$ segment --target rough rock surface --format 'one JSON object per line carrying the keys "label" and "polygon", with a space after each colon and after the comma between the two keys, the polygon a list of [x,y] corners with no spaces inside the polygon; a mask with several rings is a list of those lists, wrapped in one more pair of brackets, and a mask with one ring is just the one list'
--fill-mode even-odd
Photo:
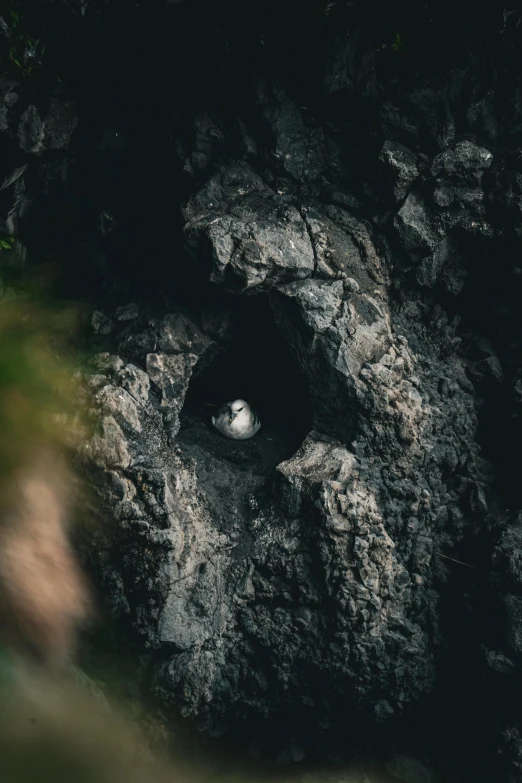
{"label": "rough rock surface", "polygon": [[[165,3],[33,1],[23,22],[47,30],[52,59],[39,54],[34,84],[12,61],[1,86],[0,131],[9,151],[0,164],[0,200],[5,232],[23,242],[37,264],[51,249],[63,263],[65,291],[95,303],[89,344],[96,357],[90,379],[98,430],[81,457],[99,497],[104,521],[88,557],[112,609],[138,635],[156,691],[164,700],[218,733],[236,717],[305,715],[320,729],[351,717],[393,723],[433,693],[441,710],[433,720],[449,741],[466,722],[474,739],[462,756],[481,748],[490,779],[518,780],[522,763],[522,723],[519,710],[522,617],[520,570],[520,446],[522,403],[520,320],[522,212],[522,92],[518,60],[522,29],[519,9],[489,4],[472,14],[449,3],[319,2],[284,10],[268,1],[262,15],[246,20],[240,3]],[[296,427],[279,414],[249,444],[229,444],[210,428],[203,397],[193,407],[190,394],[220,366],[244,322],[228,318],[246,296],[266,343],[261,376],[277,388],[283,371],[272,357],[281,343],[297,365],[289,402],[311,398],[311,419]],[[12,20],[2,19],[2,45],[8,54],[14,35]],[[234,358],[230,381],[239,383],[247,352]],[[59,41],[51,27],[62,18],[73,31]]]}
{"label": "rough rock surface", "polygon": [[[272,287],[269,298],[282,336],[292,349],[311,389],[314,428],[296,454],[276,467],[261,501],[237,466],[224,524],[202,489],[202,474],[210,457],[200,453],[198,465],[178,432],[180,412],[193,370],[200,366],[215,345],[181,314],[168,314],[155,326],[114,326],[112,356],[99,356],[98,365],[112,368],[110,376],[95,376],[90,382],[101,410],[100,433],[88,450],[93,461],[106,471],[103,498],[118,522],[117,551],[110,567],[104,557],[104,576],[117,584],[116,605],[132,615],[133,624],[164,661],[156,676],[158,691],[182,706],[184,714],[207,718],[210,726],[239,712],[271,713],[305,704],[323,714],[333,694],[383,720],[431,689],[435,678],[434,653],[440,643],[433,575],[437,550],[463,536],[463,518],[486,512],[474,435],[476,420],[473,389],[460,362],[446,350],[453,340],[451,326],[439,323],[440,346],[425,338],[427,349],[415,357],[404,334],[394,331],[387,296],[387,277],[367,227],[331,208],[323,214],[315,207],[307,213],[312,243],[338,254],[343,266],[327,279],[310,278]],[[276,244],[279,226],[257,238],[258,244]],[[216,451],[221,438],[210,430],[207,446]],[[234,264],[248,271],[251,261],[238,257]],[[149,552],[151,572],[138,553]],[[248,470],[253,454],[242,451]],[[240,445],[224,458],[236,460]]]}
{"label": "rough rock surface", "polygon": [[283,203],[247,165],[238,162],[237,166],[228,168],[211,178],[205,188],[192,198],[184,211],[187,236],[197,258],[204,259],[210,254],[212,259],[210,281],[223,285],[226,289],[238,293],[268,291],[274,284],[308,277],[314,269],[314,254],[305,222],[294,205]]}

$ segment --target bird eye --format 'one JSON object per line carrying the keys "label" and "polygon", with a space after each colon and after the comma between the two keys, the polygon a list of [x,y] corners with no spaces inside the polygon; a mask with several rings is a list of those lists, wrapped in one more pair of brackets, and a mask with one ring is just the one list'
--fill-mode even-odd
{"label": "bird eye", "polygon": [[238,409],[238,412],[240,412],[245,408],[241,407],[243,408]]}

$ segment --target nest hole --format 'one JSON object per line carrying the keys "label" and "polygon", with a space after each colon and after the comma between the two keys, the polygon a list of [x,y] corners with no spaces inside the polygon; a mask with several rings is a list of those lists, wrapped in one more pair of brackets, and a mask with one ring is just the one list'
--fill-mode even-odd
{"label": "nest hole", "polygon": [[[221,493],[231,492],[233,497],[250,493],[274,472],[277,464],[293,455],[311,428],[312,412],[307,381],[277,328],[268,300],[260,296],[239,301],[235,315],[233,334],[228,350],[217,357],[213,365],[195,375],[190,384],[181,415],[181,427],[177,440],[183,452],[195,459],[199,482],[204,483],[206,492],[219,486]],[[238,399],[244,399],[256,410],[261,422],[261,429],[253,438],[243,441],[231,440],[218,433],[212,425],[211,418],[221,404]],[[231,495],[224,494],[223,502],[230,502]],[[238,472],[250,476],[238,479]]]}

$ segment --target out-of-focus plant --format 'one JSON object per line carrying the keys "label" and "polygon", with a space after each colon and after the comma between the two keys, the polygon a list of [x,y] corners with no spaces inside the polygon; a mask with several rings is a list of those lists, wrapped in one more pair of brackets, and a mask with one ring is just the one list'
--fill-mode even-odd
{"label": "out-of-focus plant", "polygon": [[45,679],[37,670],[19,669],[2,691],[2,709],[0,713],[0,781],[7,783],[103,783],[167,783],[179,779],[173,770],[167,775],[165,765],[151,753],[138,725],[114,709],[98,694],[98,697],[71,680],[49,676]]}
{"label": "out-of-focus plant", "polygon": [[0,252],[5,251],[9,251],[12,249],[14,242],[15,241],[13,237],[1,237],[0,240]]}
{"label": "out-of-focus plant", "polygon": [[78,315],[72,310],[46,308],[27,301],[0,303],[0,482],[40,450],[70,450],[85,433],[85,423],[80,402],[84,394],[79,384],[72,361],[67,359],[67,342],[74,330]]}
{"label": "out-of-focus plant", "polygon": [[391,45],[392,49],[397,52],[402,51],[408,51],[409,47],[404,41],[400,33],[396,33],[394,41]]}
{"label": "out-of-focus plant", "polygon": [[75,478],[70,468],[71,457],[80,440],[87,435],[83,402],[85,394],[79,383],[69,342],[76,327],[77,315],[74,310],[45,305],[26,289],[25,295],[21,293],[12,301],[0,301],[0,644],[16,656],[28,654],[48,664],[63,664],[73,655],[79,626],[88,615],[89,598],[83,575],[69,541],[68,530],[73,508]]}
{"label": "out-of-focus plant", "polygon": [[71,308],[53,307],[34,294],[35,286],[25,285],[25,295],[19,287],[15,301],[0,301],[0,702],[0,780],[12,783],[59,783],[73,780],[79,783],[107,783],[122,780],[137,783],[162,780],[159,764],[151,754],[136,722],[108,706],[99,692],[94,698],[89,688],[73,682],[73,663],[78,630],[90,611],[90,594],[68,536],[76,480],[70,468],[71,458],[81,441],[90,435],[83,412],[89,408],[77,369],[80,357],[70,346],[77,327],[78,312]]}
{"label": "out-of-focus plant", "polygon": [[23,6],[19,3],[12,3],[6,13],[0,7],[0,13],[4,13],[4,21],[10,26],[9,45],[7,56],[10,63],[20,72],[27,76],[32,76],[34,72],[34,67],[41,64],[41,58],[45,52],[45,43],[29,34],[26,28],[27,26],[23,14]]}

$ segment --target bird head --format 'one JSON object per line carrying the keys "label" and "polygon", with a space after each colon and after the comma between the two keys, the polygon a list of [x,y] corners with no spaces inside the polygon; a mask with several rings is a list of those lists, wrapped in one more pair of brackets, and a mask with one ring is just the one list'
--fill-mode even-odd
{"label": "bird head", "polygon": [[230,404],[230,420],[229,418],[230,424],[244,409],[248,409],[248,404],[244,400],[238,399]]}

